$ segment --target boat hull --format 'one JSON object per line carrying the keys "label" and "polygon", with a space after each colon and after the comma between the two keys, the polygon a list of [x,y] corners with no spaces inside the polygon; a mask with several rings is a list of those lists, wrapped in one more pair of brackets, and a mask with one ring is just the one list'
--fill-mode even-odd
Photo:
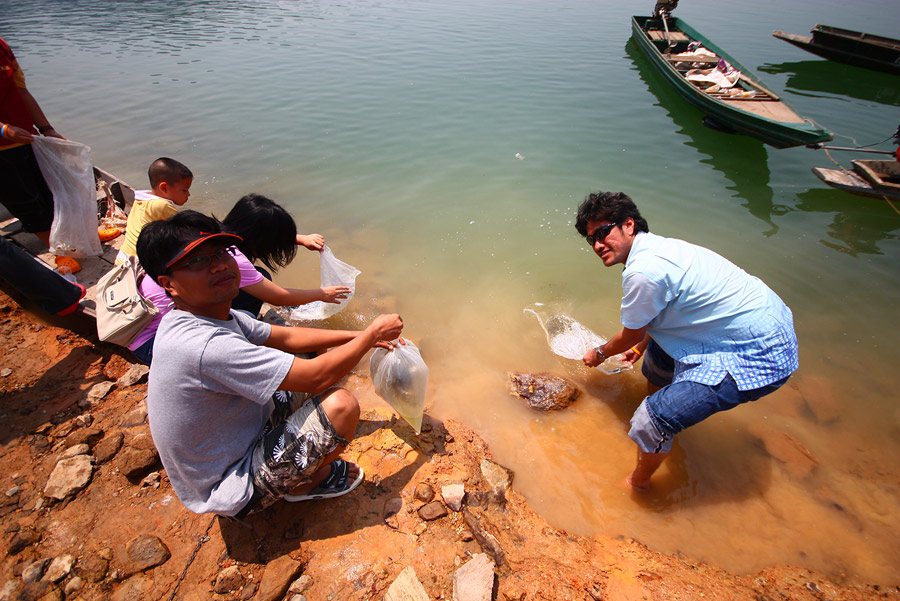
{"label": "boat hull", "polygon": [[812,172],[820,179],[829,186],[861,196],[873,198],[886,198],[892,200],[900,200],[900,191],[887,187],[875,186],[855,172],[834,169],[818,168],[813,168]]}
{"label": "boat hull", "polygon": [[830,33],[823,33],[814,31],[819,35],[809,36],[791,34],[776,30],[772,35],[813,54],[834,61],[893,74],[900,75],[900,41],[895,49],[881,44],[875,45]]}
{"label": "boat hull", "polygon": [[824,142],[833,139],[832,133],[799,116],[782,100],[764,86],[757,76],[716,45],[679,18],[669,18],[670,29],[676,30],[692,41],[696,40],[741,71],[744,80],[750,88],[765,91],[772,100],[763,102],[751,99],[744,101],[731,99],[723,100],[710,95],[686,79],[683,75],[664,54],[666,40],[652,40],[647,30],[656,31],[662,27],[660,20],[648,17],[633,16],[632,21],[632,33],[638,45],[654,65],[682,96],[714,120],[729,127],[737,132],[755,137],[776,148],[784,148]]}

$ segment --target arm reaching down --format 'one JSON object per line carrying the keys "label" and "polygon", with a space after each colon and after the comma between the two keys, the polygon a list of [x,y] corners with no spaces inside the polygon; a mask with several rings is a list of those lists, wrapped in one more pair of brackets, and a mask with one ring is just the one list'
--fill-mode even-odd
{"label": "arm reaching down", "polygon": [[295,328],[272,326],[272,332],[264,345],[293,353],[309,351],[319,351],[334,347],[331,351],[322,354],[312,359],[295,359],[289,372],[279,389],[314,393],[319,393],[333,385],[349,372],[373,346],[382,346],[399,337],[403,327],[402,319],[396,314],[385,314],[378,317],[363,331],[344,331],[324,330],[313,328]]}

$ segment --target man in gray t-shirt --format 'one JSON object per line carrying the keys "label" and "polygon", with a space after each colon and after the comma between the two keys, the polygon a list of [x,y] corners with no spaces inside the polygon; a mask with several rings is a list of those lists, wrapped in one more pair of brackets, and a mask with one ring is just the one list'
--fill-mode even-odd
{"label": "man in gray t-shirt", "polygon": [[[136,247],[142,267],[170,294],[176,307],[161,322],[154,345],[148,392],[148,410],[151,433],[175,492],[190,511],[242,517],[281,499],[296,501],[338,496],[352,490],[364,477],[359,467],[336,458],[354,434],[360,409],[351,392],[332,386],[352,369],[372,346],[392,347],[389,341],[399,338],[403,323],[398,315],[380,315],[364,331],[344,331],[272,326],[230,309],[231,300],[237,295],[240,276],[229,248],[241,238],[222,231],[220,222],[194,211],[184,211],[167,220],[149,223],[142,231]],[[291,391],[312,394],[298,409]],[[299,359],[293,353],[329,350],[311,359]]]}

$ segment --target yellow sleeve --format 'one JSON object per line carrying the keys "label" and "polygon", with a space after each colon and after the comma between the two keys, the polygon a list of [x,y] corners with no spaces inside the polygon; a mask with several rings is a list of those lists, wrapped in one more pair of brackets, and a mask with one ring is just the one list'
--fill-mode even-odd
{"label": "yellow sleeve", "polygon": [[167,219],[177,213],[177,207],[172,203],[164,199],[154,198],[146,202],[145,211],[145,218],[147,222]]}

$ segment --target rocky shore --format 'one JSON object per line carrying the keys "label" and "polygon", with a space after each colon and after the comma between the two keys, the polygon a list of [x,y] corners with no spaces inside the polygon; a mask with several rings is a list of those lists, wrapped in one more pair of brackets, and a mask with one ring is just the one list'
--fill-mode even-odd
{"label": "rocky shore", "polygon": [[366,371],[353,372],[344,385],[358,395],[364,408],[356,439],[344,454],[364,467],[367,479],[356,491],[339,499],[296,504],[280,503],[242,523],[189,513],[176,498],[158,460],[146,421],[146,370],[119,347],[98,343],[91,320],[83,315],[49,322],[20,298],[0,293],[0,408],[4,425],[0,455],[0,513],[2,517],[0,600],[213,600],[298,601],[456,599],[460,601],[571,599],[623,601],[683,599],[768,601],[900,599],[898,588],[841,585],[805,569],[777,565],[750,576],[737,576],[685,557],[660,554],[632,540],[575,536],[553,527],[536,515],[515,490],[514,474],[492,460],[490,451],[476,434],[458,422],[427,419],[419,436],[392,413],[378,406]]}

